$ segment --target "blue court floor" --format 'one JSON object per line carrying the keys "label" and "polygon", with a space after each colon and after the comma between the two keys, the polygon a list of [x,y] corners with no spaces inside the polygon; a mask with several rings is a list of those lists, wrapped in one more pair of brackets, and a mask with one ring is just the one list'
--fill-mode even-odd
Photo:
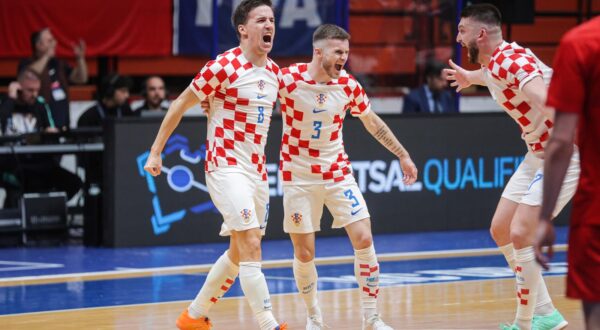
{"label": "blue court floor", "polygon": [[[477,256],[477,252],[493,251],[496,247],[487,230],[379,235],[375,237],[375,246],[378,254],[388,256],[387,261],[380,262],[381,271],[380,282],[382,286],[506,278],[513,276],[501,255],[486,253]],[[136,270],[168,268],[213,263],[228,245],[219,243],[164,247],[126,248],[113,249],[76,246],[33,248],[12,248],[0,249],[0,282],[50,278],[63,275],[111,272],[118,274]],[[15,285],[0,286],[0,315],[97,307],[191,300],[205,279],[205,273],[191,274],[157,275],[142,277],[79,281],[63,281],[59,283]],[[353,265],[349,257],[343,263],[318,265],[319,279],[318,290],[336,290],[356,287]],[[317,239],[317,257],[324,260],[353,256],[352,248],[346,237]],[[264,269],[271,294],[276,294],[296,292],[292,269],[288,267]],[[263,242],[263,256],[265,261],[288,260],[293,257],[291,243],[287,240]],[[544,275],[561,275],[566,273],[565,252],[555,254],[551,270]],[[420,253],[428,251],[437,253],[460,252],[475,252],[468,256],[440,258],[430,255],[419,257]],[[565,244],[567,235],[567,228],[557,228],[557,244]],[[237,280],[228,293],[229,297],[243,295]],[[394,260],[394,256],[408,256],[414,257]]]}

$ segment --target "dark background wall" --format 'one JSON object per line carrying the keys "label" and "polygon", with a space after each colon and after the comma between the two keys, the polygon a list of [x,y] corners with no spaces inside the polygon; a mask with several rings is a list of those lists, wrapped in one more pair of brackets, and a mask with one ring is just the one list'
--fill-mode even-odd
{"label": "dark background wall", "polygon": [[[346,148],[355,171],[355,176],[367,202],[372,219],[374,233],[474,229],[487,228],[504,187],[526,152],[517,127],[505,114],[476,114],[456,116],[383,116],[385,120],[409,151],[419,170],[418,182],[410,188],[401,184],[401,174],[397,160],[367,133],[359,120],[347,118],[343,129]],[[104,245],[112,246],[130,246],[195,243],[223,240],[217,236],[222,221],[218,212],[211,207],[209,194],[201,189],[204,182],[204,161],[200,159],[206,134],[206,121],[202,118],[184,118],[165,149],[164,165],[171,174],[164,173],[156,178],[147,177],[140,169],[145,161],[144,154],[151,144],[160,124],[159,120],[149,119],[119,120],[108,130],[106,155],[108,159],[106,172],[105,223]],[[271,191],[270,210],[266,239],[285,238],[282,228],[283,207],[280,188],[276,173],[281,132],[281,118],[273,118],[267,149],[267,158]],[[321,235],[345,235],[344,231],[327,229],[332,222],[329,213],[325,212]],[[193,175],[195,182],[186,190],[186,184],[190,185],[189,172]],[[556,221],[566,223],[566,211]]]}

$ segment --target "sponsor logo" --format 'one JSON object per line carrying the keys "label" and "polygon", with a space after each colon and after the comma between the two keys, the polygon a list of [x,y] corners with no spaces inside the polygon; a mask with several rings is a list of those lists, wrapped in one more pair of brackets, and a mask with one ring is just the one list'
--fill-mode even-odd
{"label": "sponsor logo", "polygon": [[316,108],[311,111],[316,114],[319,113],[327,111],[326,109],[316,109]]}
{"label": "sponsor logo", "polygon": [[363,209],[364,208],[359,208],[361,209],[351,211],[351,215],[353,216],[355,215]]}

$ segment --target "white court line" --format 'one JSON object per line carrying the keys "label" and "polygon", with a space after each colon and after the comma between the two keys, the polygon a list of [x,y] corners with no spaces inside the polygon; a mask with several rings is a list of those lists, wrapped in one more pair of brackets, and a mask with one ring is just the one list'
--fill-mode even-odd
{"label": "white court line", "polygon": [[[0,260],[0,272],[14,271],[21,270],[36,270],[40,269],[61,268],[65,266],[63,264],[43,263],[30,262],[10,261],[4,261]],[[2,265],[10,265],[14,267],[2,267]]]}
{"label": "white court line", "polygon": [[[73,281],[90,280],[94,277],[100,276],[123,275],[141,275],[151,273],[155,275],[177,274],[189,272],[190,273],[205,273],[209,271],[213,264],[200,264],[198,265],[190,265],[162,267],[131,269],[77,273],[46,275],[13,277],[0,279],[0,284],[10,282],[19,282],[49,280],[66,280]],[[394,253],[382,253],[377,255],[379,261],[400,261],[465,257],[498,255],[502,253],[496,248],[482,248],[480,249],[463,249]],[[320,265],[349,264],[354,262],[354,255],[346,256],[325,257],[315,258],[315,264]],[[277,260],[266,260],[262,262],[262,268],[286,268],[292,266],[293,259],[279,259]],[[554,245],[554,250],[558,252],[567,250],[567,244]]]}

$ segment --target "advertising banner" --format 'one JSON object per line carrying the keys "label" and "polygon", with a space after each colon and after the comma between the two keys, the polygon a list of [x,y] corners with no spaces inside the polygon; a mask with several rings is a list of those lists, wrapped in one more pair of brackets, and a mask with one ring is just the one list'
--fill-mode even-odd
{"label": "advertising banner", "polygon": [[[201,55],[213,57],[240,44],[233,27],[231,18],[233,11],[242,0],[174,0],[173,55]],[[274,0],[276,31],[273,50],[270,54],[271,57],[312,55],[312,34],[317,27],[324,23],[335,23],[343,26],[348,16],[347,10],[348,0]]]}
{"label": "advertising banner", "polygon": [[[412,186],[404,186],[399,162],[366,131],[360,120],[347,117],[343,129],[344,139],[357,182],[366,200],[375,234],[405,232],[478,229],[488,227],[503,189],[526,153],[517,125],[504,114],[471,114],[452,116],[381,116],[409,151],[419,171],[418,181]],[[111,168],[106,170],[109,189],[105,198],[107,209],[105,244],[113,246],[179,244],[220,241],[218,234],[222,220],[207,194],[204,178],[204,163],[206,131],[206,120],[202,118],[185,118],[168,141],[163,154],[163,174],[155,178],[144,172],[143,167],[160,122],[149,118],[116,120],[106,137],[117,143],[107,142],[106,154]],[[267,146],[268,179],[271,197],[266,239],[284,238],[282,223],[283,212],[281,183],[278,179],[277,173],[282,122],[280,118],[273,118]],[[344,230],[331,230],[331,216],[325,210],[320,235],[345,235]],[[566,209],[556,221],[566,224]]]}

